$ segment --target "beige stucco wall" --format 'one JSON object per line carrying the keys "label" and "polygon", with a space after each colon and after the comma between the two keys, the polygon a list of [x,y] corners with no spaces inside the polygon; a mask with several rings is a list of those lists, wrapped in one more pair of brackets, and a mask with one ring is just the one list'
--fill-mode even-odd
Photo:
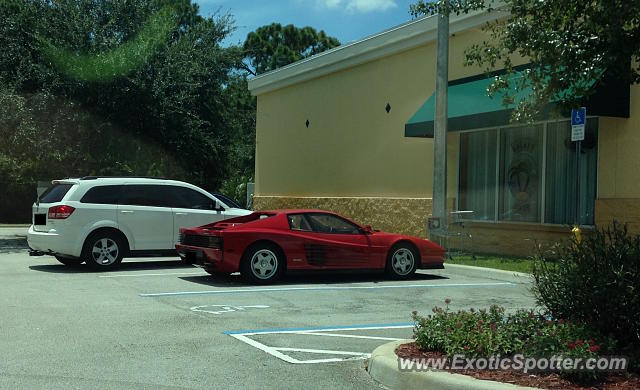
{"label": "beige stucco wall", "polygon": [[640,233],[640,123],[637,118],[640,113],[640,86],[635,85],[631,87],[631,99],[630,106],[631,118],[600,118],[599,137],[598,188],[598,197],[596,201],[595,216],[597,225],[602,226],[610,224],[615,219],[624,223],[628,223],[632,231]]}
{"label": "beige stucco wall", "polygon": [[[321,196],[432,197],[433,147],[432,139],[404,137],[404,124],[434,91],[435,44],[421,47],[258,96],[256,164],[256,196]],[[478,39],[478,31],[470,31],[451,38],[451,61],[450,80],[477,74],[477,69],[463,67],[463,51],[467,44]],[[388,114],[384,108],[388,102],[392,108]],[[455,184],[455,174],[448,182]],[[308,119],[310,123],[308,128],[304,125]]]}

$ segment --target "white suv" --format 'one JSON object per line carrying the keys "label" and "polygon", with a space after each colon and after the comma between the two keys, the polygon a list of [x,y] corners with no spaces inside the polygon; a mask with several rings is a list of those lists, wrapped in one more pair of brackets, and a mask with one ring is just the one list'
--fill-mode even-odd
{"label": "white suv", "polygon": [[125,177],[119,178],[85,177],[80,179],[55,180],[33,206],[33,220],[28,232],[28,244],[32,255],[53,254],[62,264],[75,265],[83,262],[95,269],[104,270],[117,267],[124,257],[133,257],[163,255],[175,255],[175,244],[179,242],[179,228],[199,226],[225,219],[248,214],[252,211],[237,208],[227,197],[217,197],[193,185],[178,181],[160,179]]}

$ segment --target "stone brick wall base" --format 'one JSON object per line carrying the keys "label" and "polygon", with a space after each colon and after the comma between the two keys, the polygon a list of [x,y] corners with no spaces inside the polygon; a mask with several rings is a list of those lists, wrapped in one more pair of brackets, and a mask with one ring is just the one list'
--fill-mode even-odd
{"label": "stone brick wall base", "polygon": [[267,196],[253,196],[253,210],[290,209],[320,209],[332,211],[345,216],[363,225],[370,225],[375,229],[391,232],[406,234],[421,237],[426,237],[426,218],[431,213],[432,203],[431,198],[384,198],[362,197],[289,197]]}

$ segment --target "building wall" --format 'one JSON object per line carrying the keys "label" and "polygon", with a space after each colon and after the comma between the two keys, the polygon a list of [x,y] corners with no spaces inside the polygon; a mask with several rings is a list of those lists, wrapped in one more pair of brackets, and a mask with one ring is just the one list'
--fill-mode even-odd
{"label": "building wall", "polygon": [[[426,237],[425,220],[431,211],[433,156],[433,139],[404,137],[404,124],[434,91],[435,43],[426,45],[321,77],[258,95],[256,153],[256,183],[254,201],[254,209],[303,208],[317,208],[335,211],[364,224],[370,224],[375,228]],[[596,202],[596,224],[602,224],[615,218],[640,229],[640,160],[635,157],[640,144],[640,126],[631,119],[600,118],[600,129],[598,198]],[[569,228],[561,226],[503,223],[474,223],[472,227],[475,249],[479,252],[530,256],[535,245],[546,247],[570,237]],[[463,66],[465,47],[487,38],[482,31],[475,29],[450,37],[450,80],[477,75],[481,70]],[[448,204],[452,209],[456,203],[459,134],[454,132],[448,136]],[[640,87],[632,87],[631,114],[640,110]],[[384,110],[387,103],[392,107],[389,113]]]}
{"label": "building wall", "polygon": [[631,97],[630,106],[631,118],[600,118],[599,156],[598,175],[598,197],[596,201],[595,210],[596,225],[601,226],[610,225],[615,218],[622,223],[628,223],[631,230],[640,234],[640,160],[638,151],[640,150],[640,124],[636,118],[640,112],[640,86],[634,84],[631,88]]}
{"label": "building wall", "polygon": [[[311,196],[432,197],[433,139],[404,137],[404,124],[434,91],[435,44],[421,47],[258,96],[256,172],[256,196]],[[459,41],[471,42],[472,38],[477,39],[477,32],[470,31],[452,38],[450,79],[454,79],[477,74],[479,70],[463,67],[462,62],[464,46]],[[389,114],[384,110],[388,102],[391,107]],[[304,124],[309,120],[309,128]]]}

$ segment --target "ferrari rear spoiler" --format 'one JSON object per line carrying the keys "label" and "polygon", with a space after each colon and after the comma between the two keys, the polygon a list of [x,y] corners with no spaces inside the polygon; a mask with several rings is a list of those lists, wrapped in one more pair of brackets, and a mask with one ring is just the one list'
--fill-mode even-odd
{"label": "ferrari rear spoiler", "polygon": [[270,217],[276,214],[272,212],[255,212],[245,216],[241,216],[228,219],[220,221],[210,224],[202,226],[203,229],[212,230],[222,230],[233,227],[239,225],[251,222]]}

